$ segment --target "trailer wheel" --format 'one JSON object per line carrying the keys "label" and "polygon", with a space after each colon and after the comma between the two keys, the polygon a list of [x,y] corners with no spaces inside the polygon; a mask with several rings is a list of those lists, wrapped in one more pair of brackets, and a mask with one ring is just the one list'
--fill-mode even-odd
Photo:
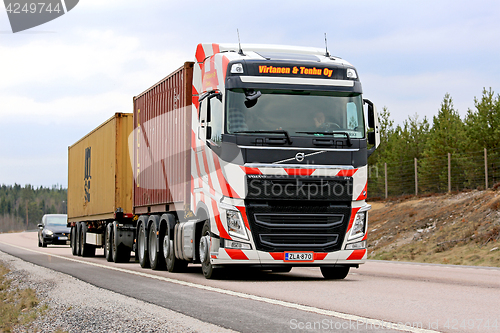
{"label": "trailer wheel", "polygon": [[321,272],[325,279],[343,279],[348,275],[350,267],[346,266],[347,267],[320,267]]}
{"label": "trailer wheel", "polygon": [[211,241],[210,230],[210,220],[206,220],[203,227],[199,245],[200,260],[202,265],[202,270],[205,278],[210,279],[216,279],[221,275],[222,268],[214,268],[210,261],[210,245]]}
{"label": "trailer wheel", "polygon": [[91,257],[95,256],[95,248],[93,245],[89,244],[86,243],[86,236],[88,229],[87,225],[83,222],[81,222],[80,233],[80,246],[81,256],[86,257]]}
{"label": "trailer wheel", "polygon": [[165,265],[165,261],[160,258],[159,254],[163,252],[162,248],[163,244],[159,242],[159,248],[157,247],[156,234],[156,230],[151,224],[149,231],[149,243],[148,241],[149,249],[149,257],[150,265],[153,270],[159,270],[163,269]]}
{"label": "trailer wheel", "polygon": [[149,256],[147,249],[146,239],[146,235],[144,223],[141,223],[140,227],[139,227],[137,240],[138,244],[137,246],[138,248],[138,252],[139,262],[142,268],[148,268],[150,267]]}
{"label": "trailer wheel", "polygon": [[113,261],[112,250],[113,249],[111,243],[111,236],[112,231],[111,224],[107,224],[107,225],[104,232],[104,256],[108,262],[112,262]]}
{"label": "trailer wheel", "polygon": [[75,242],[76,254],[77,256],[81,256],[81,222],[77,222],[75,226],[76,233]]}
{"label": "trailer wheel", "polygon": [[169,230],[168,225],[165,231],[160,232],[160,240],[162,251],[163,256],[166,267],[169,272],[176,273],[183,272],[186,268],[188,264],[188,261],[183,260],[176,258],[174,251],[173,239],[171,240],[170,230]]}
{"label": "trailer wheel", "polygon": [[122,245],[117,245],[116,238],[114,223],[110,225],[110,229],[112,229],[110,240],[112,250],[111,251],[112,262],[119,263],[129,262],[130,260],[130,254],[131,250],[129,248]]}
{"label": "trailer wheel", "polygon": [[76,225],[75,225],[71,227],[70,242],[72,253],[73,255],[77,255],[76,242],[76,237],[77,239],[76,232]]}

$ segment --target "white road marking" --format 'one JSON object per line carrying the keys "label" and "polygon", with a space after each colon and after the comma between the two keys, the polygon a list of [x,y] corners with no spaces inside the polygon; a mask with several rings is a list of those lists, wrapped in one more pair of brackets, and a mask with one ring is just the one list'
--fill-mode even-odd
{"label": "white road marking", "polygon": [[421,328],[404,326],[404,324],[391,322],[354,315],[303,305],[273,299],[254,295],[217,288],[170,278],[155,275],[146,273],[128,270],[116,267],[109,266],[77,259],[48,253],[25,248],[0,241],[0,243],[35,253],[46,255],[75,262],[135,275],[195,288],[238,297],[272,304],[298,310],[305,311],[358,323],[362,323],[362,326],[375,327],[379,329],[393,329],[399,331],[417,333],[440,333],[440,332]]}

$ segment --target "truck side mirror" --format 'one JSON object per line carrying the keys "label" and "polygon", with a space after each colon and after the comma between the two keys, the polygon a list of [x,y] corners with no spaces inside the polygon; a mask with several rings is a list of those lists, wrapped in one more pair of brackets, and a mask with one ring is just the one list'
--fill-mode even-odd
{"label": "truck side mirror", "polygon": [[38,224],[37,227],[39,228],[43,228],[43,225],[42,224]]}
{"label": "truck side mirror", "polygon": [[380,144],[380,130],[378,120],[378,116],[376,108],[374,104],[369,100],[365,99],[362,101],[368,105],[367,115],[368,121],[368,128],[374,130],[367,133],[367,137],[369,145],[370,144],[374,146],[368,150],[368,156],[370,156]]}
{"label": "truck side mirror", "polygon": [[375,140],[375,132],[368,132],[368,143],[372,145],[375,145],[376,141]]}
{"label": "truck side mirror", "polygon": [[212,128],[211,126],[207,126],[206,129],[206,138],[207,140],[211,139],[212,135]]}
{"label": "truck side mirror", "polygon": [[374,107],[373,103],[369,100],[367,99],[365,99],[362,101],[368,105],[367,115],[368,119],[368,127],[370,128],[374,128],[375,126]]}

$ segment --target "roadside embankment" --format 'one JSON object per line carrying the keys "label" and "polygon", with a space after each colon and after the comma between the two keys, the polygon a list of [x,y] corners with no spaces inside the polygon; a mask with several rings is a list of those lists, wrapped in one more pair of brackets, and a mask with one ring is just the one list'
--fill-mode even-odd
{"label": "roadside embankment", "polygon": [[472,265],[500,267],[500,191],[492,190],[481,191],[475,190],[467,192],[421,197],[398,198],[391,200],[372,202],[372,209],[369,214],[369,231],[368,235],[369,259],[391,260],[462,265]]}

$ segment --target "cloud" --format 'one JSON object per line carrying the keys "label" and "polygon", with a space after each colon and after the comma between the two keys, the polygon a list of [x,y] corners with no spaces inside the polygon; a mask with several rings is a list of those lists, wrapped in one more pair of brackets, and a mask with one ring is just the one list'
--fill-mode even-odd
{"label": "cloud", "polygon": [[[111,31],[100,32],[95,30],[86,32],[81,31],[74,40],[66,41],[61,39],[36,41],[14,47],[0,46],[0,52],[3,60],[0,64],[0,72],[3,76],[0,80],[0,96],[2,103],[0,118],[4,121],[12,121],[19,118],[46,123],[55,121],[59,123],[75,117],[85,119],[104,114],[111,116],[114,112],[132,112],[131,103],[132,96],[140,93],[178,67],[186,60],[183,52],[167,51],[151,51],[146,47],[142,47],[139,38],[118,35]],[[23,66],[12,66],[13,62]]]}
{"label": "cloud", "polygon": [[445,94],[449,93],[453,100],[455,109],[459,111],[462,118],[466,115],[468,108],[474,109],[474,97],[481,97],[483,87],[489,87],[488,82],[480,73],[465,69],[460,71],[427,72],[414,75],[394,75],[364,74],[363,82],[364,97],[372,100],[380,111],[383,106],[387,106],[396,124],[400,124],[411,115],[418,114],[421,120],[425,115],[430,120],[438,113]]}

